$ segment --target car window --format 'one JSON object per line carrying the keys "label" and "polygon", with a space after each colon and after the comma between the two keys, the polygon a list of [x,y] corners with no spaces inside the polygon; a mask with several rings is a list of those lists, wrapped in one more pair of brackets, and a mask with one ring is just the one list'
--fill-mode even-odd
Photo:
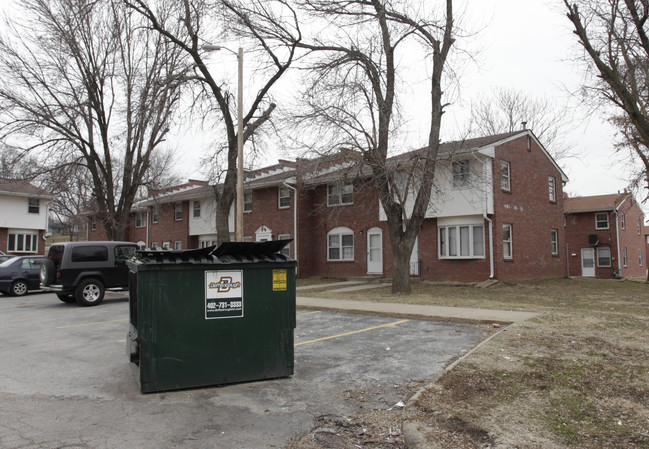
{"label": "car window", "polygon": [[71,262],[100,262],[108,260],[108,252],[107,247],[103,246],[81,246],[72,248],[71,257]]}
{"label": "car window", "polygon": [[116,246],[115,249],[115,259],[121,261],[131,259],[135,254],[135,252],[136,248],[132,246]]}
{"label": "car window", "polygon": [[48,253],[48,259],[52,260],[57,268],[60,267],[64,252],[64,247],[60,245],[52,245]]}
{"label": "car window", "polygon": [[22,264],[22,269],[31,269],[31,264],[29,259],[23,259]]}
{"label": "car window", "polygon": [[13,257],[5,261],[0,264],[0,267],[7,267],[11,265],[12,263],[16,261],[17,257]]}

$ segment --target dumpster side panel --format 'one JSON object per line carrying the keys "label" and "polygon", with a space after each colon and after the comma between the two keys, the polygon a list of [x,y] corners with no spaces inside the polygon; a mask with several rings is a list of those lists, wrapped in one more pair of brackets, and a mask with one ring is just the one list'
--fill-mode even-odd
{"label": "dumpster side panel", "polygon": [[[142,392],[150,392],[289,376],[293,374],[294,359],[293,346],[293,331],[295,327],[295,286],[294,263],[285,265],[256,263],[248,265],[204,265],[198,266],[178,265],[138,267],[138,336],[140,351],[140,381]],[[206,272],[225,278],[238,269],[242,274],[242,313],[231,317],[209,318],[206,297],[206,279],[214,279],[214,276],[206,276]]]}

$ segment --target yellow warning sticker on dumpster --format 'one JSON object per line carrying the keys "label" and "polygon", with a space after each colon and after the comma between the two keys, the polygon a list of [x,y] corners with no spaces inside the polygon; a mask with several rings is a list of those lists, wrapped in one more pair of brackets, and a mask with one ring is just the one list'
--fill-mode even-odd
{"label": "yellow warning sticker on dumpster", "polygon": [[287,270],[273,270],[273,291],[287,291]]}

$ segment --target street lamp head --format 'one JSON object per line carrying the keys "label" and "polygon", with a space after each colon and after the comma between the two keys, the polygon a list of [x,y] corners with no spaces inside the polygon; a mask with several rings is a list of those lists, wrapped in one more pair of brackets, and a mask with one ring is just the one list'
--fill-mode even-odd
{"label": "street lamp head", "polygon": [[201,49],[205,51],[218,51],[222,49],[222,47],[217,45],[209,44],[205,44],[201,46]]}

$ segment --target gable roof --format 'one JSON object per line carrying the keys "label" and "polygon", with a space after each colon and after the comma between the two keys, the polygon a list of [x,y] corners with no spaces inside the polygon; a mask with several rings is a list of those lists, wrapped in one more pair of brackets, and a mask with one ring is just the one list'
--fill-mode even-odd
{"label": "gable roof", "polygon": [[605,212],[612,211],[618,208],[630,195],[629,193],[626,192],[622,193],[591,196],[568,198],[564,198],[564,212],[567,213]]}
{"label": "gable roof", "polygon": [[47,191],[36,186],[24,180],[15,180],[3,178],[0,178],[0,194],[15,196],[34,197],[52,199],[53,195]]}

